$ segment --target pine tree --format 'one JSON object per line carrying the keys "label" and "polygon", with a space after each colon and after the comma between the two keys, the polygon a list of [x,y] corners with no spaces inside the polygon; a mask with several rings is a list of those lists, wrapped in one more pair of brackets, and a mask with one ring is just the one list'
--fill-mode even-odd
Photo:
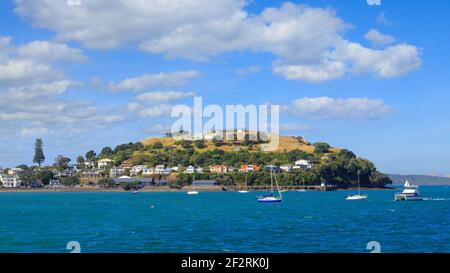
{"label": "pine tree", "polygon": [[45,161],[45,158],[42,146],[43,146],[43,142],[42,139],[38,138],[35,143],[35,154],[33,159],[33,163],[37,163],[41,168],[41,164]]}

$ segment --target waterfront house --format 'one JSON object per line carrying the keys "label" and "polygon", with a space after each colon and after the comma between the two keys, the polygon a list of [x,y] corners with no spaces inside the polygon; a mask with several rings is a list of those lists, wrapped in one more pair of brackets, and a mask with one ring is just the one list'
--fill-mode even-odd
{"label": "waterfront house", "polygon": [[144,165],[135,165],[134,167],[133,165],[130,171],[130,175],[133,176],[137,176],[143,174],[144,170],[144,169],[148,169],[148,167]]}
{"label": "waterfront house", "polygon": [[184,172],[184,173],[188,174],[192,174],[195,173],[196,170],[194,166],[190,165],[191,166],[188,166]]}
{"label": "waterfront house", "polygon": [[147,167],[142,170],[142,175],[146,176],[153,175],[155,172],[155,168],[153,167]]}
{"label": "waterfront house", "polygon": [[309,161],[303,159],[295,161],[295,166],[294,164],[293,169],[299,169],[304,170],[312,168],[312,166]]}
{"label": "waterfront house", "polygon": [[272,165],[268,165],[264,167],[264,170],[269,172],[273,172],[277,173],[280,172],[280,168],[278,166]]}
{"label": "waterfront house", "polygon": [[293,168],[293,165],[291,164],[282,164],[284,165],[280,165],[280,170],[284,172],[291,172]]}
{"label": "waterfront house", "polygon": [[113,164],[113,160],[108,158],[104,158],[106,159],[102,159],[98,161],[98,167],[101,168],[106,168],[108,166]]}
{"label": "waterfront house", "polygon": [[240,170],[238,171],[243,172],[257,172],[261,170],[261,167],[257,165],[253,164],[248,164],[244,165],[241,165]]}
{"label": "waterfront house", "polygon": [[0,181],[2,185],[2,187],[7,188],[17,188],[21,186],[21,182],[19,176],[17,175],[10,175],[0,174]]}
{"label": "waterfront house", "polygon": [[170,168],[172,172],[179,172],[180,171],[180,167],[178,166],[174,166]]}
{"label": "waterfront house", "polygon": [[90,169],[82,172],[82,177],[85,178],[101,178],[103,175],[102,176],[103,170],[101,169]]}
{"label": "waterfront house", "polygon": [[214,165],[210,166],[210,172],[213,173],[219,174],[228,173],[229,171],[229,170],[228,166],[222,165]]}
{"label": "waterfront house", "polygon": [[160,165],[156,165],[155,168],[155,173],[160,174],[164,173],[165,167],[165,165],[161,164]]}
{"label": "waterfront house", "polygon": [[114,167],[110,169],[109,176],[112,177],[117,177],[121,175],[125,174],[125,169],[123,168],[118,167]]}

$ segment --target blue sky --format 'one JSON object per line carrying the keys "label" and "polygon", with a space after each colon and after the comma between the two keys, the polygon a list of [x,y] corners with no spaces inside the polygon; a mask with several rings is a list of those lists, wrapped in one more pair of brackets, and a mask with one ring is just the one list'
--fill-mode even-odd
{"label": "blue sky", "polygon": [[[167,109],[178,103],[192,104],[192,93],[202,96],[205,104],[253,104],[270,103],[282,105],[281,126],[284,135],[300,135],[311,141],[325,141],[334,146],[345,147],[370,160],[383,172],[408,174],[449,174],[450,146],[448,141],[450,115],[448,90],[449,36],[446,31],[450,6],[449,1],[418,1],[408,5],[406,1],[382,0],[381,6],[369,6],[365,0],[337,1],[259,1],[219,0],[213,4],[203,0],[186,1],[186,6],[181,6],[174,1],[158,6],[140,1],[37,0],[33,1],[0,1],[0,167],[31,164],[35,137],[43,137],[48,165],[59,153],[73,158],[91,149],[99,151],[103,146],[111,146],[160,134],[171,122]],[[168,92],[176,92],[171,99],[157,99]],[[149,101],[139,100],[139,95],[146,94],[154,99]],[[124,85],[125,79],[135,79],[130,83]]]}

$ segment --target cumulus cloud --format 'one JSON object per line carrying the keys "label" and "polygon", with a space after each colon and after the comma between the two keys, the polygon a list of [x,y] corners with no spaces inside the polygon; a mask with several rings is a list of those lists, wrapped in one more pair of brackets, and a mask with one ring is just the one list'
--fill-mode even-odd
{"label": "cumulus cloud", "polygon": [[[76,41],[89,48],[112,48],[136,43],[139,48],[150,53],[161,54],[169,58],[185,58],[199,61],[206,60],[221,53],[237,51],[268,52],[275,55],[274,72],[288,79],[315,82],[334,80],[356,71],[362,71],[383,77],[396,77],[412,71],[420,66],[420,50],[412,45],[405,44],[390,49],[374,50],[345,39],[345,32],[350,26],[330,8],[320,8],[287,2],[278,7],[268,7],[258,14],[249,14],[245,9],[248,1],[240,0],[197,0],[183,1],[171,0],[167,1],[151,0],[144,1],[108,0],[83,1],[79,6],[67,5],[66,1],[42,0],[29,1],[16,0],[16,13],[32,22],[35,26],[56,31],[56,39],[64,41]],[[360,58],[375,55],[379,58],[374,64],[384,66],[374,69],[354,69],[369,60]],[[388,37],[372,31],[366,35],[369,39],[393,43],[394,37]],[[388,59],[393,53],[400,53],[393,62]],[[409,68],[405,69],[398,64],[407,64]],[[132,18],[132,20],[120,20],[116,18]],[[336,52],[355,51],[344,54]],[[366,55],[356,59],[357,55]]]}
{"label": "cumulus cloud", "polygon": [[70,90],[83,87],[83,83],[67,78],[62,70],[54,66],[54,62],[63,61],[78,61],[85,60],[80,50],[71,48],[66,45],[43,41],[34,41],[23,45],[17,46],[11,43],[12,37],[0,37],[0,121],[3,127],[7,126],[10,130],[10,135],[29,136],[63,131],[68,132],[84,128],[88,130],[94,128],[101,128],[119,122],[123,119],[120,115],[111,114],[109,109],[98,108],[91,102],[73,100],[67,101],[60,97]]}
{"label": "cumulus cloud", "polygon": [[380,33],[379,31],[375,29],[370,29],[364,36],[364,38],[370,41],[376,45],[380,45],[381,46],[394,43],[396,40],[392,35],[388,35]]}
{"label": "cumulus cloud", "polygon": [[17,51],[19,56],[23,58],[38,60],[46,62],[61,61],[86,61],[88,57],[85,57],[80,49],[70,47],[65,44],[59,44],[46,41],[33,41],[23,46],[19,47]]}
{"label": "cumulus cloud", "polygon": [[293,114],[307,118],[316,119],[332,118],[355,119],[371,119],[380,117],[390,113],[392,111],[390,107],[386,105],[382,99],[354,98],[338,99],[327,97],[316,97],[312,98],[307,97],[293,100],[291,105],[287,106],[286,109]]}
{"label": "cumulus cloud", "polygon": [[128,104],[127,109],[128,111],[136,113],[141,117],[148,118],[152,118],[162,116],[170,116],[173,105],[167,103],[173,101],[179,100],[184,98],[191,97],[195,96],[195,92],[166,91],[155,91],[141,94],[135,97],[135,101]]}
{"label": "cumulus cloud", "polygon": [[108,89],[111,91],[142,91],[148,88],[156,86],[176,87],[185,85],[189,80],[197,78],[202,75],[197,71],[191,70],[186,71],[168,72],[164,72],[153,74],[148,74],[137,77],[129,78],[122,81],[118,83],[109,83]]}

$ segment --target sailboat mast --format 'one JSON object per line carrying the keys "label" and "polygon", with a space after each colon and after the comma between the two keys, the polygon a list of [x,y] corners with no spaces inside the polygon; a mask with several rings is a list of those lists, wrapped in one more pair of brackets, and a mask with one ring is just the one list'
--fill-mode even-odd
{"label": "sailboat mast", "polygon": [[361,195],[360,182],[360,172],[358,169],[357,173],[358,177],[358,183],[359,195]]}
{"label": "sailboat mast", "polygon": [[271,191],[273,194],[273,171],[271,167]]}

